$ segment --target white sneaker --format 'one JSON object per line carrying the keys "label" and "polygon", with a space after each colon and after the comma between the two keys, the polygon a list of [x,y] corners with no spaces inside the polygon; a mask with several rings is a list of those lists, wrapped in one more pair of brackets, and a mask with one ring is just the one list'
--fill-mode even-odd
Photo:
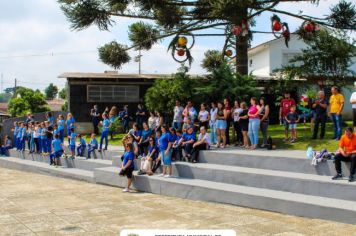
{"label": "white sneaker", "polygon": [[163,178],[170,178],[172,176],[168,174],[163,176],[165,177]]}
{"label": "white sneaker", "polygon": [[162,177],[166,176],[162,173],[163,174],[159,174],[158,177]]}
{"label": "white sneaker", "polygon": [[131,191],[127,188],[126,188],[121,191],[123,192],[129,192]]}

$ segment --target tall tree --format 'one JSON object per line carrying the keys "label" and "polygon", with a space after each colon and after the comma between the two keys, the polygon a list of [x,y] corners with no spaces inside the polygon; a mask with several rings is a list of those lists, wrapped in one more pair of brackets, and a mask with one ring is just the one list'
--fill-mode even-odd
{"label": "tall tree", "polygon": [[[120,67],[131,59],[127,52],[130,49],[149,50],[153,44],[165,38],[173,37],[168,49],[171,50],[173,58],[179,62],[194,61],[190,51],[195,42],[195,37],[204,36],[221,36],[225,38],[225,43],[222,47],[221,55],[236,58],[236,71],[243,75],[248,75],[248,59],[247,52],[253,33],[272,33],[277,37],[284,37],[287,44],[291,34],[287,23],[283,21],[282,16],[290,16],[305,21],[299,33],[303,36],[308,36],[316,31],[319,25],[346,30],[355,30],[356,24],[356,9],[353,3],[342,0],[330,9],[330,15],[323,17],[308,16],[296,10],[290,11],[281,10],[278,6],[282,3],[294,3],[297,9],[298,3],[307,2],[318,4],[319,0],[205,0],[82,0],[58,0],[66,16],[71,23],[72,30],[81,30],[96,24],[100,30],[109,30],[116,22],[120,23],[120,17],[126,17],[145,21],[139,21],[129,27],[129,38],[133,44],[129,46],[120,44],[114,41],[99,48],[99,57],[103,62],[116,68]],[[271,30],[264,32],[253,30],[257,17],[265,12],[270,12],[276,14],[271,19]]]}
{"label": "tall tree", "polygon": [[58,87],[56,86],[52,83],[50,83],[48,87],[45,88],[45,96],[46,100],[52,100],[57,97],[58,91]]}
{"label": "tall tree", "polygon": [[9,101],[8,105],[8,109],[9,113],[13,116],[21,116],[27,113],[27,112],[36,113],[42,112],[49,111],[44,95],[41,92],[32,90],[32,89],[21,87],[16,90],[16,92],[15,96],[11,99]]}
{"label": "tall tree", "polygon": [[303,49],[301,54],[297,55],[290,60],[289,64],[281,69],[282,75],[288,79],[298,77],[318,81],[320,85],[331,84],[343,84],[356,77],[355,71],[350,70],[353,60],[356,56],[356,51],[355,40],[350,39],[345,33],[337,34],[332,34],[326,30],[321,30],[317,35],[309,40],[306,40],[307,48]]}

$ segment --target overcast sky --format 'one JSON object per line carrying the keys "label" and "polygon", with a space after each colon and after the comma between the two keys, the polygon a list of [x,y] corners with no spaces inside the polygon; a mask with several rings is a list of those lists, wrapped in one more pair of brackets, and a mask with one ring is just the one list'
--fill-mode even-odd
{"label": "overcast sky", "polygon": [[[14,78],[18,79],[20,85],[42,90],[52,82],[60,87],[64,86],[65,80],[56,78],[60,74],[66,72],[100,72],[113,69],[98,61],[97,47],[113,40],[128,44],[127,33],[127,26],[135,21],[127,19],[119,19],[117,24],[108,32],[100,31],[94,26],[82,31],[71,31],[70,26],[60,9],[56,0],[14,0],[8,1],[0,0],[0,72],[3,76],[1,88],[14,86]],[[151,51],[143,53],[142,61],[143,65],[142,69],[143,73],[174,73],[179,66],[167,51],[168,39],[154,46]],[[221,49],[223,45],[223,40],[216,38],[198,38],[192,52],[195,61],[192,66],[190,72],[196,74],[205,72],[200,66],[204,52],[209,49]],[[281,4],[278,8],[292,11],[296,14],[300,9],[306,14],[312,14],[316,16],[326,15],[330,6],[336,4],[339,0],[321,0],[318,7],[308,3]],[[270,30],[270,14],[264,14],[257,19],[257,25],[254,30]],[[122,67],[121,72],[128,73],[138,73],[138,63],[132,62]],[[256,45],[271,39],[273,35],[255,34],[252,44]],[[283,21],[288,22],[292,31],[302,22],[292,18],[279,15]],[[133,57],[138,54],[133,51],[129,53]]]}

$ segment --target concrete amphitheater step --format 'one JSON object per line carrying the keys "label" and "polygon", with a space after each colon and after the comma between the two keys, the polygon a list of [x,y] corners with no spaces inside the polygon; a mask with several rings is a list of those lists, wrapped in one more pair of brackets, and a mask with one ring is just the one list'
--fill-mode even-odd
{"label": "concrete amphitheater step", "polygon": [[107,167],[112,166],[112,162],[111,160],[95,159],[87,159],[84,157],[76,157],[73,159],[69,157],[65,158],[61,157],[60,159],[61,165],[70,168],[74,168],[81,169],[85,170],[92,171],[96,168]]}
{"label": "concrete amphitheater step", "polygon": [[[218,150],[204,151],[200,152],[199,159],[199,163],[206,163],[233,166],[237,166],[264,169],[275,170],[293,172],[309,174],[313,174],[330,176],[334,174],[335,170],[333,161],[327,161],[319,163],[315,166],[311,165],[311,161],[306,158],[306,151],[288,151],[282,150],[278,151],[258,150],[244,150],[228,149],[226,150]],[[343,168],[348,168],[349,165],[343,163]]]}
{"label": "concrete amphitheater step", "polygon": [[[198,179],[176,178],[165,178],[156,176],[136,175],[133,185],[134,189],[141,191],[170,196],[196,200],[216,202],[224,203],[265,210],[312,218],[317,218],[355,224],[356,222],[356,201],[350,201],[323,197],[300,194],[246,186],[220,183]],[[96,183],[120,187],[126,187],[127,179],[118,175],[119,168],[113,167],[106,167],[104,168],[99,168],[94,171],[94,178]]]}
{"label": "concrete amphitheater step", "polygon": [[175,162],[173,166],[175,174],[181,177],[195,179],[199,179],[216,182],[239,185],[283,191],[318,196],[355,201],[356,201],[356,182],[349,183],[347,179],[341,180],[331,180],[331,176],[327,176],[281,171],[233,166],[220,165],[216,164],[198,163],[195,164],[183,162]]}
{"label": "concrete amphitheater step", "polygon": [[24,171],[48,175],[73,179],[85,181],[90,182],[94,182],[93,171],[81,170],[82,169],[71,168],[59,167],[57,168],[46,163],[28,160],[21,159],[12,157],[7,157],[3,158],[0,158],[0,166],[6,168]]}

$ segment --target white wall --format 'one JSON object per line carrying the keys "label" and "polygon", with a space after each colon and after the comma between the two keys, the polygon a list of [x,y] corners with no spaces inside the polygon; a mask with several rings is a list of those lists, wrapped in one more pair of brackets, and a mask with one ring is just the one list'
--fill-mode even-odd
{"label": "white wall", "polygon": [[250,53],[248,60],[248,67],[249,73],[251,73],[255,76],[267,77],[269,76],[270,68],[270,61],[269,57],[270,51],[268,45],[265,45],[264,48],[255,54],[251,55]]}

